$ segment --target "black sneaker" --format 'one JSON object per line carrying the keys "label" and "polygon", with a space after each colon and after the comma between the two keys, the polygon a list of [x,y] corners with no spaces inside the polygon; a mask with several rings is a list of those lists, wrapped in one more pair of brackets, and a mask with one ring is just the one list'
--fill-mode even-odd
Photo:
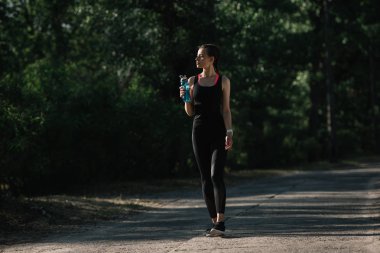
{"label": "black sneaker", "polygon": [[219,236],[223,236],[225,233],[225,227],[224,222],[219,222],[214,225],[214,226],[210,231],[209,236],[212,237]]}
{"label": "black sneaker", "polygon": [[206,229],[204,234],[205,236],[209,236],[210,234],[211,229],[216,225],[214,224],[212,224],[211,227]]}

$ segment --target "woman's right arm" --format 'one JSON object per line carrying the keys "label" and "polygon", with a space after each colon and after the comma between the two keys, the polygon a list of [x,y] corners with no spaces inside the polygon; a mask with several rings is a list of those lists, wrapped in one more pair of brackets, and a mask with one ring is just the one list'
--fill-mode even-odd
{"label": "woman's right arm", "polygon": [[[193,116],[194,112],[193,105],[193,90],[194,80],[194,76],[193,76],[188,79],[188,80],[190,87],[190,92],[191,102],[185,102],[184,107],[185,110],[188,116]],[[183,96],[184,92],[184,91],[182,88],[180,91],[180,96]]]}

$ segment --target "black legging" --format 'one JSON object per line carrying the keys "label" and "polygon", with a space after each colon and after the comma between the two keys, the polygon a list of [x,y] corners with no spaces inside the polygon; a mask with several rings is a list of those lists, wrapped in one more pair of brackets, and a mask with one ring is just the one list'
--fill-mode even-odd
{"label": "black legging", "polygon": [[225,149],[225,130],[223,122],[218,124],[198,124],[195,120],[193,127],[193,132],[192,136],[193,148],[195,156],[201,176],[202,188],[203,194],[210,217],[213,218],[217,217],[217,213],[225,213],[226,194],[226,190],[224,182],[224,166],[225,164],[227,151]]}

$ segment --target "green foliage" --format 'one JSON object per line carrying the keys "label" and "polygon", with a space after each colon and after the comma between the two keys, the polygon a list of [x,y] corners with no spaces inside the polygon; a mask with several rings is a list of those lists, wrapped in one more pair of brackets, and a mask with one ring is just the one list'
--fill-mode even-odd
{"label": "green foliage", "polygon": [[[230,71],[233,83],[233,106],[238,113],[234,114],[235,125],[239,128],[239,135],[237,141],[243,152],[246,152],[246,158],[249,166],[256,167],[279,165],[308,160],[303,139],[307,139],[307,115],[310,104],[308,96],[308,80],[309,70],[304,68],[306,57],[300,50],[306,51],[305,44],[299,44],[305,38],[305,34],[311,30],[311,26],[305,21],[305,13],[300,11],[297,6],[285,1],[278,5],[281,10],[268,8],[267,4],[259,2],[223,1],[218,5],[219,11],[221,45],[231,49],[225,58],[230,59],[226,68]],[[227,31],[227,36],[222,35]]]}
{"label": "green foliage", "polygon": [[358,153],[379,151],[379,78],[378,74],[380,39],[379,2],[371,0],[328,1],[329,24],[325,24],[323,1],[299,0],[284,1],[241,0],[205,1],[136,1],[128,0],[115,3],[107,1],[18,1],[9,0],[0,2],[0,184],[4,181],[20,186],[27,193],[56,190],[75,184],[108,180],[120,180],[143,177],[168,177],[191,174],[195,172],[191,146],[191,119],[186,116],[178,94],[178,74],[192,75],[198,73],[193,64],[197,46],[206,42],[218,43],[222,49],[221,72],[229,77],[232,85],[231,104],[235,134],[233,151],[229,153],[228,167],[234,168],[251,168],[286,165],[327,158],[329,146],[326,118],[326,34],[330,50],[331,79],[334,86],[337,155],[341,157]]}

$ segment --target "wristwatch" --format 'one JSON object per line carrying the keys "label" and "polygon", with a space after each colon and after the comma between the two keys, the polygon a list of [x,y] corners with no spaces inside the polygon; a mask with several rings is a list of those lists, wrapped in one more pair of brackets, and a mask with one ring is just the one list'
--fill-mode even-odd
{"label": "wristwatch", "polygon": [[227,135],[233,136],[233,129],[227,129],[226,132]]}

